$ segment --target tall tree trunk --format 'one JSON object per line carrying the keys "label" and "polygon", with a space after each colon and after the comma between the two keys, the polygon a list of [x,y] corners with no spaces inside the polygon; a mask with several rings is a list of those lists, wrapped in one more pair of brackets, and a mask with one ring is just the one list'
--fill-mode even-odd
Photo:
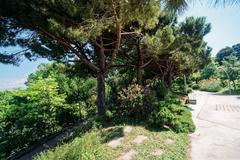
{"label": "tall tree trunk", "polygon": [[106,108],[105,97],[105,51],[103,46],[103,42],[101,38],[101,47],[99,51],[99,67],[101,71],[98,73],[97,78],[97,92],[98,96],[97,99],[98,111],[98,115],[105,115]]}
{"label": "tall tree trunk", "polygon": [[140,66],[137,66],[137,83],[138,85],[142,85],[142,70]]}
{"label": "tall tree trunk", "polygon": [[97,77],[97,99],[98,111],[98,115],[104,115],[106,110],[105,105],[106,105],[105,102],[105,77],[104,73],[99,73]]}
{"label": "tall tree trunk", "polygon": [[137,48],[138,62],[136,67],[137,77],[137,83],[140,85],[142,85],[142,71],[143,67],[142,69],[143,63],[143,58],[141,46],[141,40],[138,40]]}
{"label": "tall tree trunk", "polygon": [[170,71],[169,74],[168,72],[165,78],[165,85],[169,88],[172,84],[172,75]]}

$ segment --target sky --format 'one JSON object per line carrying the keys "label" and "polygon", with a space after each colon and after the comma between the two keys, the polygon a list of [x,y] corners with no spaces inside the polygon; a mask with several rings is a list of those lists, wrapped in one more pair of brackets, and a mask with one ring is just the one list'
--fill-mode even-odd
{"label": "sky", "polygon": [[0,64],[0,90],[10,90],[16,88],[23,88],[25,87],[24,83],[26,82],[27,76],[35,71],[36,71],[38,65],[39,65],[42,63],[50,63],[45,59],[39,59],[36,61],[29,62],[28,60],[23,60],[19,66],[9,65]]}
{"label": "sky", "polygon": [[231,46],[235,44],[240,43],[240,6],[222,6],[214,7],[205,0],[203,0],[190,4],[188,9],[180,16],[179,20],[181,21],[185,19],[186,17],[190,16],[199,17],[203,16],[207,18],[207,22],[211,24],[212,28],[210,33],[205,37],[205,41],[208,42],[208,45],[213,48],[212,55],[215,56],[218,51],[223,48],[227,46]]}
{"label": "sky", "polygon": [[[203,16],[207,18],[207,22],[212,24],[212,29],[210,33],[205,37],[205,41],[208,42],[208,45],[213,48],[212,55],[214,56],[221,49],[227,46],[231,46],[235,44],[240,43],[240,6],[236,6],[234,7],[230,6],[224,7],[216,7],[210,6],[210,4],[205,2],[207,0],[203,0],[190,4],[188,9],[183,13],[179,16],[179,21],[183,21],[186,17],[190,16],[199,17]],[[26,80],[28,75],[36,70],[38,65],[42,63],[48,63],[48,61],[44,59],[39,59],[39,60],[32,62],[26,60],[22,62],[19,66],[8,65],[0,64],[0,90],[3,90],[17,88],[24,88],[24,83]],[[13,48],[0,48],[0,52],[8,52],[13,51]]]}

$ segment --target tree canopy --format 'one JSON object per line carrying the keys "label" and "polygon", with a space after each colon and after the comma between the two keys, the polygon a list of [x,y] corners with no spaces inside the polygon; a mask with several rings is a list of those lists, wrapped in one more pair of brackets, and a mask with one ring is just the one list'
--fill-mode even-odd
{"label": "tree canopy", "polygon": [[216,57],[216,61],[220,64],[222,64],[223,59],[224,60],[231,55],[233,55],[237,57],[237,59],[240,59],[240,44],[236,44],[231,47],[226,47],[222,49],[217,53]]}
{"label": "tree canopy", "polygon": [[[186,3],[170,1],[149,0],[145,1],[129,0],[112,1],[104,0],[92,0],[88,1],[84,0],[73,0],[75,1],[59,0],[54,1],[46,0],[42,1],[16,0],[1,0],[0,13],[0,46],[19,46],[25,49],[16,53],[4,53],[0,54],[0,61],[4,63],[18,63],[23,55],[31,60],[40,56],[59,61],[82,63],[97,77],[98,85],[98,99],[99,113],[105,113],[105,73],[113,64],[120,46],[122,36],[130,34],[134,32],[139,32],[144,29],[151,29],[157,25],[161,7],[176,10],[181,8]],[[127,33],[123,30],[128,26]]]}
{"label": "tree canopy", "polygon": [[232,47],[235,52],[238,59],[240,59],[240,43],[233,45]]}
{"label": "tree canopy", "polygon": [[216,61],[220,64],[222,64],[222,61],[226,59],[228,56],[232,55],[236,55],[236,52],[230,47],[226,47],[222,49],[217,53],[216,57]]}
{"label": "tree canopy", "polygon": [[[224,70],[224,72],[223,71],[222,70],[221,77],[222,79],[231,81],[233,83],[234,89],[235,91],[236,89],[236,83],[235,81],[239,79],[240,71],[240,62],[236,56],[232,55],[228,56],[222,63],[222,67]],[[228,75],[227,75],[224,73],[225,71]]]}
{"label": "tree canopy", "polygon": [[[189,75],[197,70],[201,68],[206,64],[210,62],[211,48],[207,46],[207,43],[203,39],[204,36],[210,32],[211,26],[209,23],[206,23],[206,19],[203,17],[196,18],[192,17],[188,17],[184,22],[180,23],[180,26],[175,25],[171,28],[167,27],[165,29],[169,28],[166,33],[161,35],[157,32],[153,40],[158,41],[164,39],[165,43],[169,44],[164,44],[162,48],[160,48],[161,46],[151,48],[150,52],[155,52],[158,54],[154,54],[154,62],[151,67],[149,67],[148,73],[158,74],[166,85],[170,85],[173,79],[184,74]],[[168,40],[165,39],[169,37],[169,33],[172,37]],[[159,42],[156,42],[152,44],[159,44]]]}

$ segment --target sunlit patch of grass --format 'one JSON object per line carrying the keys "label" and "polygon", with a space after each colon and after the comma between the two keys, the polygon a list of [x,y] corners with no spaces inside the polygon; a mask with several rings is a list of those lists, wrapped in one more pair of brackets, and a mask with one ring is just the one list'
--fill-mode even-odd
{"label": "sunlit patch of grass", "polygon": [[[139,153],[133,157],[133,160],[164,160],[168,159],[171,160],[183,160],[187,159],[188,135],[185,133],[176,133],[170,130],[160,131],[147,128],[143,125],[132,126],[133,128],[130,133],[123,133],[124,125],[117,125],[115,126],[107,127],[99,129],[93,129],[89,132],[87,132],[76,138],[52,150],[42,154],[35,159],[40,160],[65,160],[69,159],[74,160],[87,160],[91,159],[96,160],[100,159],[109,160],[117,159],[118,157],[132,149],[136,150]],[[112,139],[123,137],[125,138],[121,141],[121,145],[116,148],[111,148],[106,144],[112,140]],[[148,138],[140,144],[135,144],[134,139],[139,135],[143,135]],[[161,149],[165,152],[160,156],[155,156],[151,154],[157,149]],[[171,144],[166,143],[167,138],[173,140],[173,143]]]}
{"label": "sunlit patch of grass", "polygon": [[69,143],[64,144],[57,147],[56,148],[45,153],[42,153],[34,159],[41,160],[90,160],[108,160],[107,156],[106,155],[106,151],[104,147],[101,143],[101,138],[98,134],[98,132],[91,132],[87,133],[81,137],[75,138],[74,140]]}
{"label": "sunlit patch of grass", "polygon": [[[137,150],[138,154],[132,159],[137,160],[149,159],[156,160],[166,159],[177,160],[183,160],[187,159],[187,157],[188,135],[184,133],[177,133],[170,131],[153,131],[146,129],[142,126],[135,126],[131,132],[124,135],[124,139],[121,146],[115,149],[114,148],[110,148],[104,144],[108,149],[107,157],[111,159],[115,159],[124,153],[125,153],[131,149]],[[136,144],[132,141],[139,135],[143,135],[148,137],[147,139],[140,144]],[[161,149],[165,152],[160,156],[155,156],[151,154],[157,149]],[[175,142],[172,144],[166,144],[166,139],[171,139]]]}

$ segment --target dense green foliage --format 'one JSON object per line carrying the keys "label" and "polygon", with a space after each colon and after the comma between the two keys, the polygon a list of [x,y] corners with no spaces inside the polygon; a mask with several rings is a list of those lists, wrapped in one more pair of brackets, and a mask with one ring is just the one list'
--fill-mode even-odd
{"label": "dense green foliage", "polygon": [[80,118],[84,118],[89,115],[87,114],[95,113],[96,109],[96,82],[94,78],[89,78],[89,76],[85,73],[84,72],[80,73],[76,70],[79,66],[66,65],[61,63],[54,63],[52,64],[43,64],[38,67],[38,71],[29,75],[27,84],[27,86],[29,82],[35,81],[38,79],[44,79],[50,77],[54,78],[57,82],[59,86],[59,93],[62,93],[66,95],[66,103],[70,104],[74,109],[78,110]]}
{"label": "dense green foliage", "polygon": [[190,110],[189,112],[188,108],[180,103],[179,99],[177,99],[173,97],[168,97],[163,101],[161,101],[151,114],[150,118],[149,119],[150,123],[154,125],[154,126],[163,127],[168,127],[172,129],[177,132],[192,132],[195,130],[195,126],[192,120]]}
{"label": "dense green foliage", "polygon": [[97,78],[98,112],[101,116],[106,112],[105,93],[105,76],[114,63],[119,50],[124,32],[131,33],[138,33],[142,30],[152,29],[159,23],[159,19],[161,8],[172,9],[175,11],[185,3],[173,3],[173,1],[161,0],[148,0],[144,1],[132,0],[128,1],[124,0],[88,0],[75,0],[71,1],[67,0],[56,1],[46,0],[40,2],[37,0],[30,1],[22,0],[2,0],[0,8],[0,46],[19,46],[25,49],[17,53],[0,53],[0,62],[14,64],[18,63],[23,56],[31,60],[39,57],[43,57],[64,62],[73,62],[77,64],[81,63]]}
{"label": "dense green foliage", "polygon": [[232,47],[236,54],[236,56],[239,60],[240,58],[240,43],[233,45]]}
{"label": "dense green foliage", "polygon": [[218,70],[216,64],[214,64],[213,62],[209,64],[202,69],[200,75],[199,79],[201,80],[204,79],[208,79],[212,77],[216,77],[218,73]]}
{"label": "dense green foliage", "polygon": [[201,80],[199,83],[200,90],[213,92],[217,92],[221,90],[222,86],[222,84],[220,80],[221,79],[210,78],[212,79]]}
{"label": "dense green foliage", "polygon": [[232,55],[236,56],[239,61],[240,59],[240,44],[236,44],[231,47],[226,47],[222,49],[217,53],[216,57],[216,61],[220,64],[222,64],[223,59],[224,60],[226,60],[227,57],[231,55]]}
{"label": "dense green foliage", "polygon": [[[21,90],[5,91],[1,92],[0,104],[1,112],[0,119],[1,135],[1,148],[0,152],[2,157],[7,157],[16,153],[21,150],[37,143],[46,137],[77,121],[91,116],[96,113],[96,102],[95,81],[90,78],[83,78],[75,75],[74,66],[70,65],[64,65],[59,63],[40,65],[37,71],[29,76],[27,83],[27,89]],[[176,131],[181,132],[192,132],[194,128],[192,123],[190,111],[186,109],[186,107],[181,105],[179,101],[169,101],[165,99],[166,95],[170,91],[162,92],[163,87],[160,80],[148,81],[146,87],[137,84],[129,85],[125,82],[127,77],[118,78],[118,82],[112,83],[118,74],[114,74],[108,78],[109,84],[108,88],[109,102],[108,112],[106,112],[106,117],[110,122],[116,119],[133,118],[150,121],[154,126],[162,128],[166,125]],[[115,101],[113,93],[116,93]]]}
{"label": "dense green foliage", "polygon": [[217,53],[216,57],[216,61],[220,64],[222,64],[222,61],[226,59],[226,57],[230,56],[231,55],[235,55],[236,54],[234,50],[234,49],[231,48],[231,47],[227,47],[222,49]]}
{"label": "dense green foliage", "polygon": [[228,47],[227,47],[219,51],[217,55],[215,61],[218,63],[213,62],[206,66],[201,70],[200,75],[196,76],[196,72],[193,77],[195,76],[195,80],[200,89],[205,91],[209,91],[213,92],[222,91],[226,92],[228,89],[228,93],[231,93],[238,94],[240,90],[239,84],[240,78],[240,60],[238,56],[239,54],[239,44],[232,46],[232,48]]}
{"label": "dense green foliage", "polygon": [[[62,123],[59,123],[59,111],[63,111],[67,109],[65,101],[65,94],[58,94],[58,90],[59,88],[55,80],[51,78],[37,80],[35,83],[30,83],[28,90],[18,90],[11,92],[4,92],[1,94],[6,94],[11,97],[7,103],[2,102],[1,108],[2,112],[0,119],[1,135],[1,155],[8,155],[25,147],[32,144],[42,138],[61,129]],[[2,98],[1,96],[1,101],[6,101]]]}
{"label": "dense green foliage", "polygon": [[[128,1],[124,0],[115,0],[111,1],[105,0],[75,1],[77,0],[70,1],[66,0],[56,1],[45,0],[40,2],[36,0],[30,1],[20,0],[2,0],[0,8],[0,46],[19,46],[25,49],[17,53],[0,53],[0,62],[17,64],[23,56],[31,60],[39,57],[43,57],[64,62],[72,62],[75,64],[80,64],[79,73],[84,68],[95,77],[97,77],[97,100],[98,112],[101,116],[106,112],[105,83],[105,78],[110,73],[113,66],[127,66],[127,70],[134,65],[136,72],[138,84],[143,84],[143,76],[151,79],[157,75],[168,88],[175,78],[184,74],[189,75],[193,72],[204,66],[209,60],[211,50],[204,41],[203,37],[210,32],[211,26],[204,17],[195,18],[191,17],[187,18],[184,22],[177,24],[176,13],[186,7],[185,1],[151,0],[142,1],[132,0]],[[146,71],[150,75],[141,75]]]}
{"label": "dense green foliage", "polygon": [[233,83],[234,90],[238,89],[236,87],[236,80],[239,80],[240,78],[240,61],[236,56],[232,55],[228,56],[222,63],[222,65],[223,71],[221,71],[221,79],[226,80],[227,80]]}
{"label": "dense green foliage", "polygon": [[[210,62],[211,48],[207,46],[207,42],[204,42],[203,37],[209,33],[211,28],[210,24],[206,22],[206,18],[202,17],[195,18],[193,17],[187,17],[186,20],[178,25],[174,23],[170,24],[171,28],[168,26],[162,29],[168,29],[168,34],[160,34],[157,31],[150,42],[155,43],[156,46],[160,43],[161,44],[161,40],[164,40],[165,43],[168,42],[167,44],[163,44],[159,46],[150,48],[149,54],[152,55],[153,62],[145,69],[146,74],[144,75],[148,78],[155,77],[156,75],[161,79],[165,86],[170,87],[175,79],[179,77],[188,76],[194,72],[202,68],[206,64]],[[167,39],[167,35],[170,36],[169,40]],[[153,45],[148,42],[147,45]]]}
{"label": "dense green foliage", "polygon": [[59,67],[67,67],[61,64],[51,64],[47,65],[41,65],[36,73],[29,76],[27,84],[28,86],[27,90],[0,91],[0,136],[0,141],[1,145],[0,152],[1,157],[7,157],[25,148],[35,144],[44,138],[79,120],[88,117],[96,112],[95,100],[93,97],[93,93],[96,82],[90,79],[81,80],[76,77],[72,79],[65,74],[63,68],[61,71]]}

